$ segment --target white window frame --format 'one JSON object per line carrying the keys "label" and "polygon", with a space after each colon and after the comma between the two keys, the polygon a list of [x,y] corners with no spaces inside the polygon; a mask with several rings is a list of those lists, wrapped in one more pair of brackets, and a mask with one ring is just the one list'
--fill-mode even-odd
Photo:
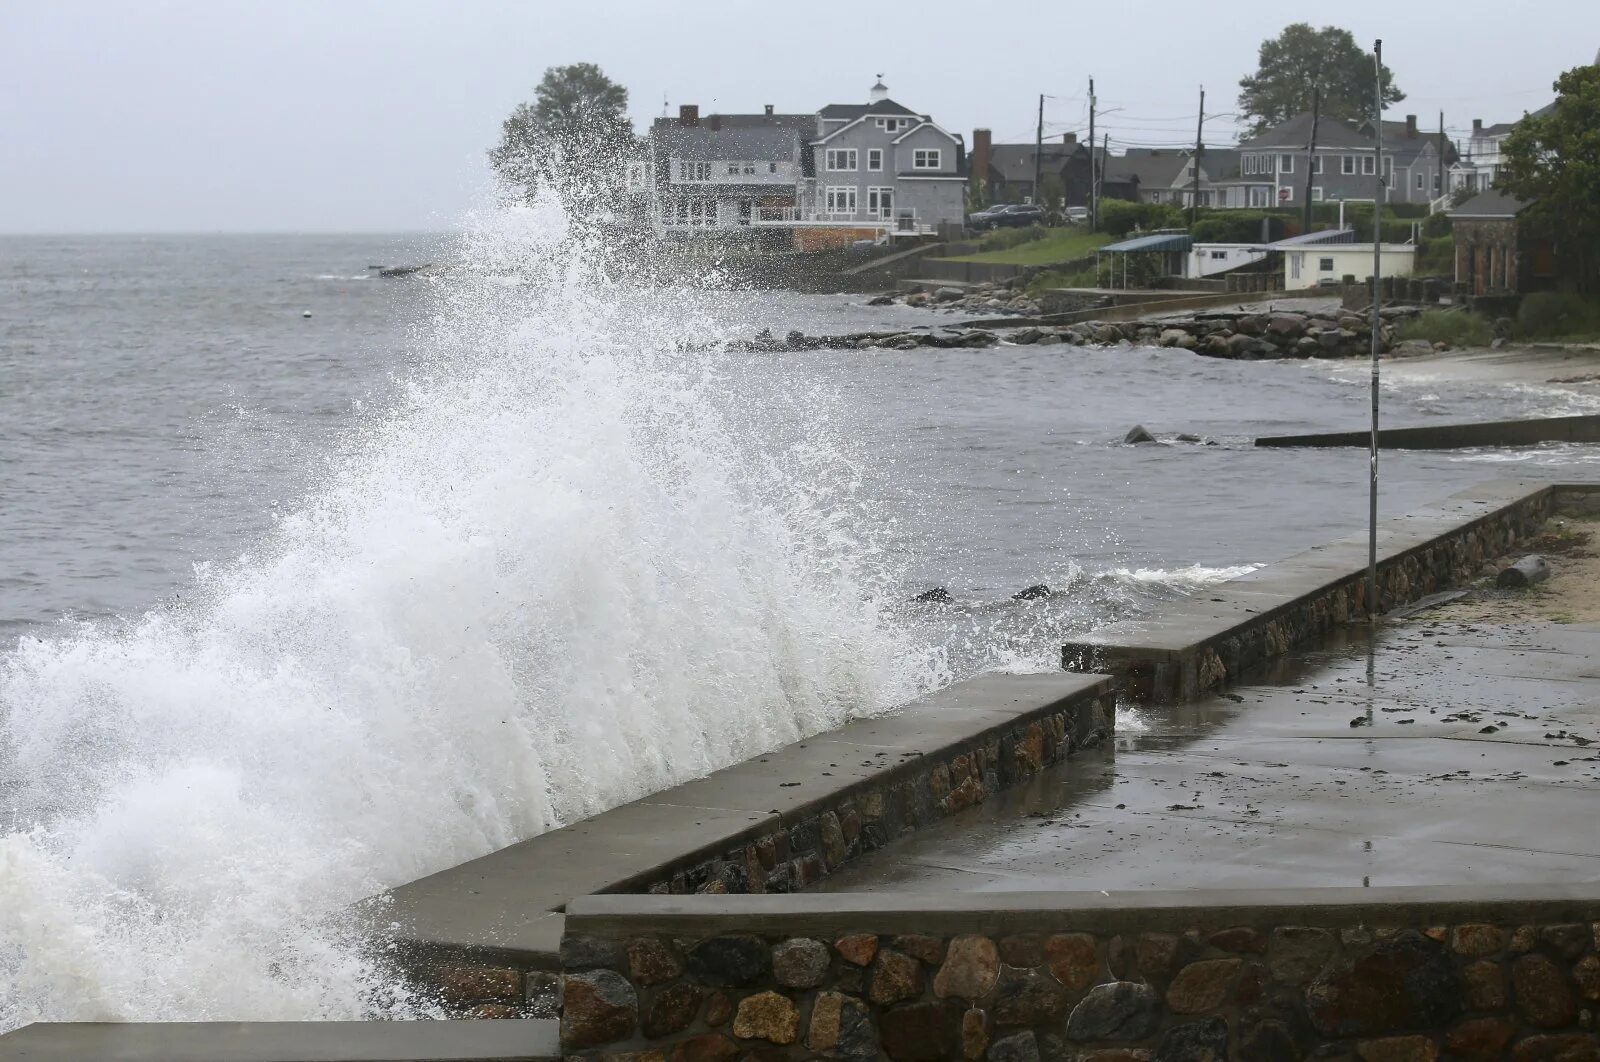
{"label": "white window frame", "polygon": [[678,179],[679,183],[708,182],[712,180],[712,163],[708,161],[700,161],[678,160]]}
{"label": "white window frame", "polygon": [[1312,157],[1312,173],[1315,175],[1321,175],[1324,171],[1323,155],[1317,154]]}
{"label": "white window frame", "polygon": [[934,148],[921,148],[913,150],[913,160],[912,169],[917,170],[938,170],[942,168],[942,149]]}
{"label": "white window frame", "polygon": [[1419,191],[1425,190],[1425,173],[1419,169],[1415,174],[1415,189]]}
{"label": "white window frame", "polygon": [[1357,173],[1356,156],[1347,154],[1342,156],[1341,171],[1341,175],[1354,175]]}
{"label": "white window frame", "polygon": [[1279,172],[1283,174],[1294,174],[1294,155],[1285,153],[1279,156]]}
{"label": "white window frame", "polygon": [[1313,202],[1322,202],[1324,198],[1323,187],[1319,185],[1313,185],[1311,191],[1311,198]]}
{"label": "white window frame", "polygon": [[1290,184],[1284,184],[1279,186],[1278,191],[1278,204],[1294,202],[1294,186]]}
{"label": "white window frame", "polygon": [[1248,207],[1253,208],[1265,208],[1271,206],[1271,188],[1263,185],[1254,185],[1249,188],[1249,200]]}
{"label": "white window frame", "polygon": [[829,172],[857,172],[859,159],[858,150],[854,148],[837,148],[835,149],[826,149],[825,158],[825,169]]}
{"label": "white window frame", "polygon": [[881,172],[883,169],[883,149],[879,148],[869,148],[867,151],[867,170],[870,172]]}
{"label": "white window frame", "polygon": [[858,188],[854,185],[837,186],[831,185],[825,188],[825,212],[831,215],[846,214],[853,216],[858,212]]}
{"label": "white window frame", "polygon": [[1243,159],[1242,172],[1247,175],[1255,174],[1257,172],[1255,156],[1246,154]]}
{"label": "white window frame", "polygon": [[727,172],[729,176],[735,176],[739,175],[741,167],[740,163],[736,161],[731,161],[727,163]]}
{"label": "white window frame", "polygon": [[1377,163],[1374,157],[1370,155],[1363,155],[1361,158],[1361,168],[1363,176],[1370,176],[1375,175]]}
{"label": "white window frame", "polygon": [[[895,190],[893,186],[868,186],[867,191],[867,215],[874,218],[885,219],[892,218],[894,194]],[[889,193],[890,205],[887,210],[882,206],[882,193]]]}
{"label": "white window frame", "polygon": [[1393,156],[1384,156],[1383,161],[1383,171],[1386,178],[1392,177],[1393,171]]}

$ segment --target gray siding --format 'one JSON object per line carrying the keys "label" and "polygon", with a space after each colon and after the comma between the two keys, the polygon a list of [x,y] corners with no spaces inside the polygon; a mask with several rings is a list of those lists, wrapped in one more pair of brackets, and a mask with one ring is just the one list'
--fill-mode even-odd
{"label": "gray siding", "polygon": [[[925,171],[929,177],[939,174],[955,177],[959,144],[931,127],[919,129],[907,136],[905,128],[891,133],[879,128],[870,117],[815,146],[817,209],[825,209],[829,187],[856,187],[857,218],[864,221],[874,219],[869,212],[869,188],[892,188],[896,210],[913,209],[920,224],[935,225],[942,221],[959,221],[963,217],[964,187],[960,180],[932,180],[904,179],[899,174],[912,172],[914,150],[933,148],[941,150],[939,171]],[[827,151],[855,149],[857,168],[853,171],[834,171],[827,169]],[[882,150],[882,170],[868,170],[869,151]],[[898,145],[893,141],[905,137]]]}

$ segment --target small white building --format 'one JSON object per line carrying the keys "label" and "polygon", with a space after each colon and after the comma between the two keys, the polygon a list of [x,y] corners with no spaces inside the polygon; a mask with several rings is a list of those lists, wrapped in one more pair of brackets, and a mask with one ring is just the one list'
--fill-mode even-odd
{"label": "small white building", "polygon": [[1268,246],[1258,243],[1207,243],[1195,245],[1189,253],[1185,262],[1185,276],[1189,278],[1203,278],[1261,261],[1270,253]]}
{"label": "small white building", "polygon": [[[1372,275],[1374,248],[1372,244],[1342,243],[1283,250],[1285,290],[1298,290],[1339,284],[1345,276],[1353,276],[1359,282],[1368,281]],[[1409,244],[1383,244],[1380,248],[1382,275],[1387,276],[1410,276],[1414,273],[1416,246]]]}

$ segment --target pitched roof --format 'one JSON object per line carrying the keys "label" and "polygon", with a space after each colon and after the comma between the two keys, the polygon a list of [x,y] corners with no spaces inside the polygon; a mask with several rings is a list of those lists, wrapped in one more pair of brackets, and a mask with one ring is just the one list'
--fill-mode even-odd
{"label": "pitched roof", "polygon": [[819,113],[823,119],[834,119],[853,120],[867,114],[878,115],[902,115],[919,117],[915,112],[892,100],[886,98],[865,104],[830,104],[823,107]]}
{"label": "pitched roof", "polygon": [[1128,148],[1122,156],[1113,156],[1107,161],[1106,180],[1129,182],[1136,179],[1142,187],[1169,188],[1188,163],[1190,153],[1180,150],[1170,149]]}
{"label": "pitched roof", "polygon": [[1008,182],[1023,181],[1032,182],[1034,173],[1036,149],[1039,157],[1041,170],[1055,173],[1060,171],[1076,155],[1088,153],[1084,144],[1066,144],[1059,142],[1047,142],[1038,150],[1034,144],[993,144],[990,148],[989,164],[991,169],[999,173],[1002,180]]}
{"label": "pitched roof", "polygon": [[659,118],[652,124],[652,136],[675,157],[693,160],[793,160],[799,158],[804,135],[814,129],[815,117],[810,115],[764,115],[708,115],[695,126],[684,126],[674,118]]}
{"label": "pitched roof", "polygon": [[1448,211],[1451,218],[1513,218],[1532,203],[1509,194],[1497,189],[1492,189],[1477,195]]}
{"label": "pitched roof", "polygon": [[[1273,148],[1306,148],[1310,142],[1312,121],[1312,114],[1305,112],[1240,143],[1239,148],[1246,150]],[[1346,147],[1371,149],[1374,145],[1373,139],[1350,124],[1339,119],[1323,116],[1317,124],[1316,142],[1319,148],[1331,148]]]}

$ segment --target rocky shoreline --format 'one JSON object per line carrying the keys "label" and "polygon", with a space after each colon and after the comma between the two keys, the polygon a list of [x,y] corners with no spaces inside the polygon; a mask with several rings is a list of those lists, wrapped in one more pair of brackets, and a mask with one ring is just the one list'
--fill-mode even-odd
{"label": "rocky shoreline", "polygon": [[[986,322],[984,327],[917,328],[814,336],[795,330],[779,338],[766,329],[751,340],[731,341],[727,349],[751,352],[777,352],[826,349],[984,348],[1000,345],[1058,344],[1105,347],[1123,344],[1177,348],[1214,358],[1245,360],[1360,357],[1370,353],[1371,318],[1363,312],[1343,310],[1304,313],[1279,311],[1259,312],[1244,308],[1153,316],[1130,322],[1085,321],[1057,324],[1023,318],[1013,327]],[[1380,352],[1395,349],[1395,322],[1420,312],[1419,307],[1397,306],[1381,310]]]}

